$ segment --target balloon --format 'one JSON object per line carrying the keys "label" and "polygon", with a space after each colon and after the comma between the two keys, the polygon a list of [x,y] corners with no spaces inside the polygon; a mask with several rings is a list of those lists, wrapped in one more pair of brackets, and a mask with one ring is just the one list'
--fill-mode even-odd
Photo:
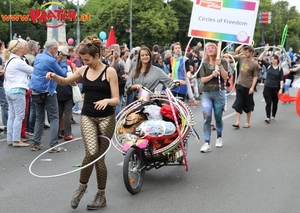
{"label": "balloon", "polygon": [[102,30],[99,34],[100,39],[105,40],[106,38],[106,33],[103,31]]}
{"label": "balloon", "polygon": [[74,40],[73,38],[69,38],[68,40],[68,44],[71,45],[73,44]]}

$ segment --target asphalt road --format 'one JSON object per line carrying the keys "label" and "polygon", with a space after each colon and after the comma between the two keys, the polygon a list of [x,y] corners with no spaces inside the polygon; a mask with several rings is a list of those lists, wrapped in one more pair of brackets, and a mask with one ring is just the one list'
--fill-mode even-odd
{"label": "asphalt road", "polygon": [[[252,115],[251,128],[235,130],[231,127],[235,120],[235,113],[231,107],[235,97],[228,95],[228,108],[224,115],[224,129],[223,140],[224,146],[220,148],[212,147],[211,153],[200,153],[199,149],[203,143],[201,106],[192,108],[196,123],[196,128],[202,140],[198,144],[192,136],[189,140],[188,155],[189,171],[185,172],[183,166],[166,167],[146,172],[144,184],[140,193],[133,196],[127,192],[123,182],[122,171],[122,162],[125,157],[112,146],[106,157],[108,172],[108,179],[106,192],[107,206],[98,211],[116,213],[122,212],[139,213],[157,212],[156,213],[175,212],[200,213],[300,213],[300,162],[300,119],[296,113],[294,103],[284,105],[280,103],[275,122],[266,125],[264,121],[265,115],[262,93],[262,86],[258,86],[258,91],[255,95],[256,108]],[[42,152],[33,152],[28,148],[15,148],[6,146],[6,135],[0,135],[0,213],[72,213],[87,212],[86,205],[92,201],[97,189],[94,172],[88,186],[88,191],[84,196],[76,210],[69,208],[69,202],[74,192],[78,186],[79,172],[60,177],[44,179],[34,177],[29,173],[28,168],[33,159]],[[82,141],[80,140],[63,146],[68,150],[62,153],[46,154],[41,159],[51,159],[51,161],[37,161],[33,166],[33,172],[39,175],[48,175],[61,173],[76,169],[73,165],[81,163],[84,153]],[[72,126],[74,135],[80,138],[80,126],[76,124]],[[44,130],[43,143],[48,148],[49,130]],[[212,145],[214,145],[216,134],[212,132]],[[242,115],[241,126],[245,121],[245,114]],[[291,94],[295,96],[296,90],[292,89]],[[75,120],[79,122],[79,116],[75,115]]]}

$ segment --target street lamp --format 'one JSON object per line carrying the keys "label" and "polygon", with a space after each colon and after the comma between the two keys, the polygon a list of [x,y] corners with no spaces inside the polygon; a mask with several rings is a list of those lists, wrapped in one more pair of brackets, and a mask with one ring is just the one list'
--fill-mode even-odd
{"label": "street lamp", "polygon": [[[12,18],[11,15],[12,17],[11,10],[11,0],[9,0],[9,6],[10,20],[10,40],[12,40]],[[4,4],[5,6],[7,2],[5,1],[7,0],[4,0]]]}
{"label": "street lamp", "polygon": [[[58,34],[58,28],[52,28],[52,38],[55,39],[57,40],[55,41],[59,41]],[[52,22],[52,27],[55,26],[59,25],[58,24],[58,23],[57,19],[53,18],[52,19],[51,24]],[[55,4],[50,5],[52,6],[52,11],[58,10],[58,6],[59,5]],[[52,1],[55,2],[57,1]]]}
{"label": "street lamp", "polygon": [[132,47],[132,0],[130,0],[130,30],[129,34],[130,38],[129,36],[130,42],[130,46],[129,44],[130,48],[131,51]]}
{"label": "street lamp", "polygon": [[77,0],[77,42],[76,42],[78,46],[80,43],[80,25],[79,18],[80,14],[79,7],[79,0]]}

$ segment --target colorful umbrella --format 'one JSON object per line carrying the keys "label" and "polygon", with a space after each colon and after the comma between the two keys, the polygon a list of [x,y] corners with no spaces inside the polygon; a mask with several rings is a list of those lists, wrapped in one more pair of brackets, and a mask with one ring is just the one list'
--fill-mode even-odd
{"label": "colorful umbrella", "polygon": [[106,47],[109,47],[114,44],[118,44],[117,43],[114,30],[113,25],[110,30],[108,38],[106,43]]}

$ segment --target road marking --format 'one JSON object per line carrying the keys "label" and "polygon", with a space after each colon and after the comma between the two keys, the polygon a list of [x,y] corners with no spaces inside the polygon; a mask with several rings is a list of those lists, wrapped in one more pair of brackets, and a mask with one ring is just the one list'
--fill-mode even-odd
{"label": "road marking", "polygon": [[117,164],[119,166],[123,166],[123,161]]}
{"label": "road marking", "polygon": [[8,140],[7,139],[6,137],[5,139],[1,139],[0,142]]}
{"label": "road marking", "polygon": [[235,115],[237,113],[235,112],[232,113],[223,117],[222,119],[224,120]]}

